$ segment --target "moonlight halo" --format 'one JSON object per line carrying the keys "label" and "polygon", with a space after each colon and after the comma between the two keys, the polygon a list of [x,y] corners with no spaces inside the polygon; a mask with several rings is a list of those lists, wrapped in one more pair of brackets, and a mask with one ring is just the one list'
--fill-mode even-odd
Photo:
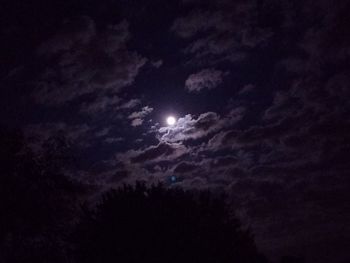
{"label": "moonlight halo", "polygon": [[176,122],[176,121],[175,117],[171,116],[168,116],[166,120],[166,121],[169,126],[173,126]]}

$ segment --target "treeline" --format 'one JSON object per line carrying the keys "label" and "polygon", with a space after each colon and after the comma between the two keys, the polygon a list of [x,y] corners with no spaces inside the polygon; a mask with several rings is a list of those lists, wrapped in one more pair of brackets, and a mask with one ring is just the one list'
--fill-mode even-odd
{"label": "treeline", "polygon": [[[160,185],[147,186],[140,182],[133,185],[125,185],[104,194],[96,204],[85,204],[84,199],[89,194],[86,186],[65,175],[65,168],[72,160],[69,144],[61,137],[52,138],[42,145],[41,150],[34,152],[25,141],[21,133],[0,129],[0,262],[41,263],[97,263],[118,262],[127,263],[152,262],[183,263],[187,262],[216,263],[232,262],[241,263],[263,263],[268,261],[256,248],[253,237],[249,231],[242,228],[240,223],[226,204],[223,197],[214,196],[208,192],[188,191],[181,189],[170,189]],[[283,258],[282,263],[302,262],[296,258]]]}

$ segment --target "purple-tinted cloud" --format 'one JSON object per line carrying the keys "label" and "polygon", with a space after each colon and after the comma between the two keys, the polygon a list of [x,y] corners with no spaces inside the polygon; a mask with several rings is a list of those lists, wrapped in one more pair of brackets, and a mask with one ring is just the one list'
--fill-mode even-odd
{"label": "purple-tinted cloud", "polygon": [[144,106],[141,111],[131,113],[128,117],[130,120],[131,118],[131,125],[134,127],[142,125],[143,122],[145,117],[153,111],[153,108],[149,107],[150,106]]}
{"label": "purple-tinted cloud", "polygon": [[213,89],[220,85],[223,81],[224,76],[228,73],[223,72],[219,70],[211,69],[204,69],[204,70],[197,72],[199,73],[192,74],[188,77],[185,83],[185,85],[186,89],[190,92],[198,92],[204,89],[209,89],[207,90]]}
{"label": "purple-tinted cloud", "polygon": [[212,11],[205,11],[201,9],[195,9],[187,15],[176,19],[172,25],[171,30],[180,37],[189,41],[189,45],[186,47],[185,52],[194,56],[191,61],[203,64],[225,60],[232,61],[238,61],[243,59],[247,56],[246,49],[251,49],[267,41],[273,35],[269,28],[256,27],[256,18],[254,15],[255,5],[255,1],[236,2],[220,1],[213,3]]}
{"label": "purple-tinted cloud", "polygon": [[46,66],[36,83],[36,88],[33,95],[37,102],[47,105],[56,105],[68,102],[85,94],[96,92],[103,95],[109,91],[118,92],[123,88],[133,83],[140,69],[147,60],[135,52],[128,50],[126,45],[129,38],[128,23],[124,21],[116,25],[112,25],[101,31],[97,30],[95,23],[90,17],[81,17],[77,19],[68,21],[58,33],[46,42],[39,48],[38,53],[39,58],[45,60]]}
{"label": "purple-tinted cloud", "polygon": [[178,119],[174,126],[164,127],[159,128],[160,140],[163,141],[173,142],[180,141],[185,141],[191,139],[193,140],[202,138],[225,127],[232,125],[236,123],[241,120],[245,112],[243,108],[239,108],[231,111],[226,117],[221,118],[217,113],[211,112],[204,113],[200,115],[196,118],[189,114],[184,117]]}
{"label": "purple-tinted cloud", "polygon": [[143,164],[151,162],[156,162],[161,160],[164,161],[164,160],[168,161],[173,160],[187,153],[188,149],[184,145],[177,143],[170,143],[162,142],[157,145],[150,146],[144,149],[130,150],[125,153],[117,155],[117,159],[126,163],[141,163]]}

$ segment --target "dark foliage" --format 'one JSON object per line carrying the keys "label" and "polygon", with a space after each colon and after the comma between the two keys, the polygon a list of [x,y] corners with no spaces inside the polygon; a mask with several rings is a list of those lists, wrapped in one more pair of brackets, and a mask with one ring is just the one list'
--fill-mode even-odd
{"label": "dark foliage", "polygon": [[15,132],[0,128],[0,209],[1,213],[0,220],[0,262],[64,262],[64,235],[67,231],[73,217],[76,204],[77,196],[81,189],[63,174],[62,168],[67,161],[63,157],[66,150],[64,140],[54,138],[46,142],[41,153],[34,153],[28,146],[20,132]]}
{"label": "dark foliage", "polygon": [[73,238],[76,245],[76,257],[79,262],[91,263],[118,262],[128,263],[145,262],[161,262],[174,263],[195,262],[221,263],[230,262],[245,263],[264,262],[264,258],[257,252],[253,239],[248,231],[242,230],[238,220],[231,215],[222,198],[215,198],[207,192],[197,193],[190,192],[179,189],[167,189],[160,185],[149,187],[139,183],[134,186],[125,186],[109,192],[103,198],[100,204],[92,210],[85,209],[84,215]]}
{"label": "dark foliage", "polygon": [[286,256],[282,257],[280,262],[283,263],[305,263],[304,259],[299,257],[291,256]]}

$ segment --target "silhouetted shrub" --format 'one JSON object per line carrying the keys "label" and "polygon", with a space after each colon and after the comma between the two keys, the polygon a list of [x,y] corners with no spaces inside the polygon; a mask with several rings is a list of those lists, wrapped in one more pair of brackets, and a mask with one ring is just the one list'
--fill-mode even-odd
{"label": "silhouetted shrub", "polygon": [[294,256],[284,256],[282,257],[280,262],[283,263],[303,263],[305,262],[303,258]]}
{"label": "silhouetted shrub", "polygon": [[77,261],[86,263],[109,262],[135,263],[140,262],[163,262],[172,263],[197,262],[220,263],[231,262],[244,263],[265,262],[264,258],[257,251],[252,237],[249,232],[241,229],[239,221],[231,214],[222,198],[215,198],[208,192],[195,193],[178,189],[168,189],[160,185],[148,187],[141,183],[137,183],[134,187],[127,185],[111,191],[105,194],[101,202],[93,209],[84,209],[84,215],[73,237]]}

